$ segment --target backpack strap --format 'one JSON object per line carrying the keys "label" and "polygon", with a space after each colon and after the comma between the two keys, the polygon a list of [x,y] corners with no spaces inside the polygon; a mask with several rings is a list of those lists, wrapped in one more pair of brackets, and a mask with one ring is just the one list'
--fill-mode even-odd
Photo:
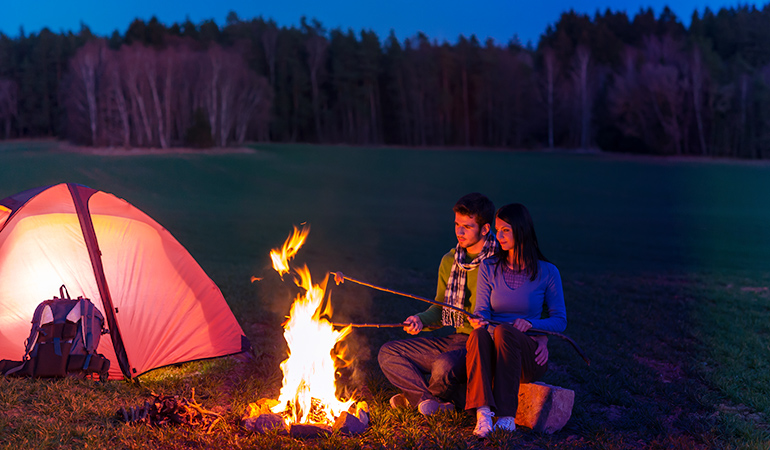
{"label": "backpack strap", "polygon": [[[81,331],[83,339],[83,343],[87,353],[90,354],[96,354],[96,347],[93,332],[97,319],[94,312],[95,308],[92,302],[80,296],[81,324]],[[101,330],[101,324],[99,324],[98,329]]]}
{"label": "backpack strap", "polygon": [[41,332],[46,333],[41,330],[41,321],[44,317],[47,323],[52,321],[53,317],[49,300],[38,305],[34,313],[32,321],[32,328],[29,336],[25,343],[26,344],[25,353],[23,360],[27,360],[35,345],[38,337]]}
{"label": "backpack strap", "polygon": [[25,365],[24,363],[30,359],[30,354],[37,340],[38,336],[41,330],[40,322],[45,310],[52,316],[51,309],[49,305],[50,301],[44,301],[37,306],[33,315],[31,331],[29,336],[25,341],[25,353],[22,359],[22,364],[14,368],[7,371],[4,375],[10,375],[22,369]]}
{"label": "backpack strap", "polygon": [[[64,284],[59,288],[61,299],[71,300],[71,298],[65,285]],[[66,297],[65,295],[66,293]]]}
{"label": "backpack strap", "polygon": [[93,334],[96,329],[100,336],[103,332],[103,326],[104,320],[101,314],[92,302],[88,299],[79,296],[80,302],[82,331],[83,335],[83,341],[86,352],[85,360],[81,369],[87,372],[93,360],[95,367],[90,368],[90,372],[96,372],[100,373],[100,378],[106,378],[109,367],[109,361],[104,356],[97,353],[97,346],[95,337]]}
{"label": "backpack strap", "polygon": [[61,338],[59,337],[54,337],[53,340],[54,347],[54,351],[57,356],[62,356],[61,345]]}

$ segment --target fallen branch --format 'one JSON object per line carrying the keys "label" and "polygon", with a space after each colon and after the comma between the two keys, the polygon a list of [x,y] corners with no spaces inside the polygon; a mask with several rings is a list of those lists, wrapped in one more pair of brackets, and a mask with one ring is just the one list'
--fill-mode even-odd
{"label": "fallen branch", "polygon": [[117,420],[131,424],[145,423],[154,426],[187,424],[201,426],[206,428],[206,433],[210,434],[216,424],[223,419],[220,414],[206,409],[194,399],[195,391],[193,387],[191,399],[180,399],[176,396],[166,396],[153,394],[153,402],[145,401],[142,406],[129,408],[121,407],[116,414]]}

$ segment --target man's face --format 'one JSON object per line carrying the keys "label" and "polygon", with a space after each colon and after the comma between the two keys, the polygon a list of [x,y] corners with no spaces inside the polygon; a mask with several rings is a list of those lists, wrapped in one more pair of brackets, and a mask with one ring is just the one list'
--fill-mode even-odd
{"label": "man's face", "polygon": [[482,241],[483,237],[482,231],[475,219],[469,216],[457,213],[455,213],[455,231],[458,242],[461,247],[467,249],[477,246],[483,245]]}

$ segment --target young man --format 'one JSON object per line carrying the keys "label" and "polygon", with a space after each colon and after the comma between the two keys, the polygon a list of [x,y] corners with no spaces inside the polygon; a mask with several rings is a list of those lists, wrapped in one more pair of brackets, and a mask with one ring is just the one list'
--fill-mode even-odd
{"label": "young man", "polygon": [[[432,304],[426,311],[406,318],[404,329],[409,334],[416,335],[424,329],[445,326],[455,326],[455,333],[442,337],[421,337],[388,342],[380,349],[378,360],[382,370],[391,383],[403,392],[390,398],[391,407],[415,407],[425,416],[453,408],[452,399],[461,410],[464,404],[466,372],[465,368],[466,342],[472,329],[464,313]],[[471,193],[460,198],[453,208],[455,213],[455,233],[459,244],[442,258],[439,269],[437,290],[435,300],[462,308],[472,313],[475,307],[475,296],[478,267],[483,260],[495,253],[497,243],[491,228],[495,210],[493,203],[481,193]]]}

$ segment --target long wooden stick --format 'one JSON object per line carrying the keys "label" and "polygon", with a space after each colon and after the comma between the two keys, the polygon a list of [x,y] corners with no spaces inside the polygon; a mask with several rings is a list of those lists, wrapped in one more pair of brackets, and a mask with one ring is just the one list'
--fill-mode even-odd
{"label": "long wooden stick", "polygon": [[[373,289],[422,301],[435,305],[444,307],[459,311],[471,318],[478,319],[483,319],[483,318],[464,309],[456,307],[452,305],[434,300],[414,295],[394,290],[375,285],[346,276],[341,272],[333,272],[335,279],[344,279]],[[590,361],[577,344],[569,337],[561,333],[550,331],[530,328],[527,333],[555,336],[567,341],[590,367]],[[500,325],[501,321],[487,320],[489,324]],[[391,326],[396,324],[387,324]]]}
{"label": "long wooden stick", "polygon": [[338,327],[346,327],[348,326],[356,328],[397,328],[402,327],[407,325],[403,323],[385,323],[381,324],[373,323],[332,323],[333,326]]}
{"label": "long wooden stick", "polygon": [[469,316],[469,317],[478,318],[478,317],[462,308],[458,307],[434,300],[410,294],[390,289],[375,285],[359,280],[346,276],[341,272],[334,273],[335,279],[340,278],[377,290],[422,301],[436,305],[459,311]]}

